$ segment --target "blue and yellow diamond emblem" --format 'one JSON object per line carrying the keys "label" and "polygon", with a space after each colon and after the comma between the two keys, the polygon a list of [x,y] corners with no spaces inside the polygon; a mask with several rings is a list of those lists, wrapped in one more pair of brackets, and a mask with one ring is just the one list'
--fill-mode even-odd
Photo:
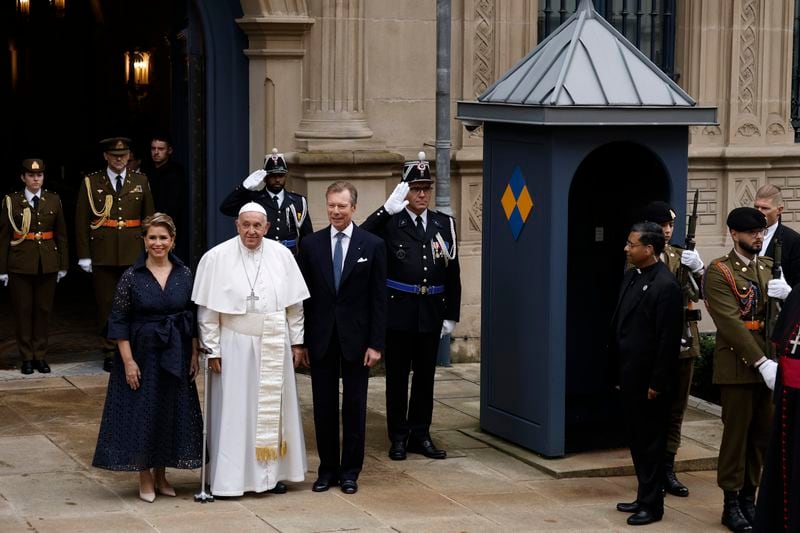
{"label": "blue and yellow diamond emblem", "polygon": [[516,166],[510,180],[501,199],[501,203],[513,235],[514,239],[517,240],[528,217],[534,206],[532,198],[528,190],[520,168]]}

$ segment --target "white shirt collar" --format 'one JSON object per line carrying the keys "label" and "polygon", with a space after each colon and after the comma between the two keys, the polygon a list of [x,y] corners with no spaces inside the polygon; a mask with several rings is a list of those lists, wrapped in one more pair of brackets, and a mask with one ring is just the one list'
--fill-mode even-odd
{"label": "white shirt collar", "polygon": [[127,173],[127,168],[123,169],[123,170],[119,175],[115,172],[109,167],[107,167],[107,175],[111,178],[109,179],[115,180],[117,176],[118,175],[122,177],[124,183]]}
{"label": "white shirt collar", "polygon": [[26,199],[29,203],[32,203],[33,197],[36,196],[40,198],[41,200],[41,192],[42,194],[41,188],[38,193],[35,194],[30,191],[26,187],[24,190],[24,195]]}
{"label": "white shirt collar", "polygon": [[416,217],[419,216],[421,217],[423,222],[423,226],[427,228],[427,218],[428,210],[426,209],[419,215],[416,214],[406,207],[405,209],[408,214],[413,222],[416,223]]}
{"label": "white shirt collar", "polygon": [[763,244],[761,249],[758,254],[758,256],[764,256],[769,245],[771,241],[774,237],[779,226],[780,221],[778,220],[772,225],[766,228],[766,232],[763,239]]}
{"label": "white shirt collar", "polygon": [[[342,231],[348,239],[351,238],[354,226],[352,220],[349,225]],[[340,232],[335,227],[331,225],[330,230],[331,240],[335,239],[335,236]]]}
{"label": "white shirt collar", "polygon": [[285,190],[281,189],[280,193],[274,194],[269,191],[267,191],[271,200],[273,197],[277,197],[278,201],[278,205],[280,206],[284,203],[285,193],[284,195]]}

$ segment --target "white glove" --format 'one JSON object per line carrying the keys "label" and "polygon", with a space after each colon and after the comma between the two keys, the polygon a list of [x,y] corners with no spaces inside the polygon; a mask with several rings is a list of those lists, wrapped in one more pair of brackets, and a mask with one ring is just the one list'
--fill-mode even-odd
{"label": "white glove", "polygon": [[697,251],[693,250],[683,250],[681,254],[680,263],[690,269],[693,272],[698,272],[704,268],[704,265]]}
{"label": "white glove", "polygon": [[0,274],[0,283],[2,283],[4,287],[7,287],[9,279],[9,278],[8,274]]}
{"label": "white glove", "polygon": [[409,184],[402,182],[397,185],[384,204],[384,209],[388,214],[393,215],[402,211],[409,203],[406,198],[409,191]]}
{"label": "white glove", "polygon": [[444,336],[452,334],[455,328],[456,322],[451,320],[444,320],[443,323],[440,338],[443,338]]}
{"label": "white glove", "polygon": [[770,280],[768,283],[768,289],[767,293],[769,297],[778,298],[782,300],[786,299],[792,290],[791,286],[782,278]]}
{"label": "white glove", "polygon": [[259,191],[263,189],[266,185],[264,181],[266,175],[266,171],[262,169],[258,169],[249,175],[243,182],[243,186],[247,189],[253,191]]}
{"label": "white glove", "polygon": [[88,273],[92,273],[92,260],[89,258],[83,258],[78,260],[78,264],[81,269]]}
{"label": "white glove", "polygon": [[765,383],[770,390],[774,390],[778,365],[774,360],[767,359],[757,368],[763,378]]}
{"label": "white glove", "polygon": [[67,275],[67,271],[66,270],[62,270],[57,272],[57,276],[56,281],[57,283]]}

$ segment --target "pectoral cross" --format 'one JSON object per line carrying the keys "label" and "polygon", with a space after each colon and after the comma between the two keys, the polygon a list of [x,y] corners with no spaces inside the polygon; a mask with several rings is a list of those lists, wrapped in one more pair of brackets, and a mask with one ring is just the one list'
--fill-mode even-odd
{"label": "pectoral cross", "polygon": [[256,310],[256,301],[260,299],[259,297],[255,295],[254,290],[255,289],[251,289],[251,291],[250,295],[246,298],[247,302],[247,308],[248,312],[255,312]]}
{"label": "pectoral cross", "polygon": [[794,339],[795,340],[790,340],[789,343],[793,345],[793,347],[791,351],[791,354],[795,354],[797,348],[800,343],[800,327]]}

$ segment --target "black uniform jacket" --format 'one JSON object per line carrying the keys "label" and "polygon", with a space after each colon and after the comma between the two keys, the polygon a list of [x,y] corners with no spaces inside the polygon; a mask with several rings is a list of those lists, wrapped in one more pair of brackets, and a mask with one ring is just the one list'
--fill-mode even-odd
{"label": "black uniform jacket", "polygon": [[[297,240],[299,235],[300,240],[312,234],[313,230],[310,218],[306,212],[307,204],[302,195],[284,190],[284,200],[280,207],[276,209],[271,195],[266,188],[260,191],[251,191],[240,185],[225,198],[220,206],[220,211],[227,216],[237,217],[241,207],[250,202],[256,202],[265,208],[270,226],[265,238],[277,241]],[[299,220],[304,218],[303,222],[299,225]]]}
{"label": "black uniform jacket", "polygon": [[669,391],[673,387],[677,374],[676,367],[680,350],[682,329],[682,307],[681,290],[674,276],[661,261],[642,270],[630,268],[624,276],[616,309],[612,320],[613,338],[610,347],[619,364],[619,384],[625,390],[650,388],[661,393]]}
{"label": "black uniform jacket", "polygon": [[782,243],[781,248],[781,265],[784,276],[787,282],[793,287],[800,282],[800,234],[796,231],[789,227],[779,223],[776,233],[771,240],[764,254],[767,257],[774,258],[774,251],[776,238],[780,239]]}
{"label": "black uniform jacket", "polygon": [[[388,271],[387,278],[401,283],[428,287],[444,285],[444,292],[440,294],[413,294],[389,288],[388,328],[393,330],[438,333],[441,329],[443,320],[459,321],[461,298],[460,268],[457,255],[454,259],[446,261],[444,255],[452,250],[455,245],[455,232],[450,216],[428,209],[426,233],[424,239],[419,236],[414,223],[406,210],[391,216],[381,207],[366,219],[361,228],[380,236],[385,241],[387,249]],[[438,244],[437,233],[444,240],[447,250],[443,252]]]}
{"label": "black uniform jacket", "polygon": [[386,253],[383,241],[354,225],[353,231],[344,261],[338,293],[334,287],[330,225],[304,239],[296,259],[311,295],[304,303],[305,325],[305,341],[311,360],[320,360],[326,353],[335,329],[338,336],[344,359],[351,362],[362,361],[368,347],[384,352],[386,323]]}

